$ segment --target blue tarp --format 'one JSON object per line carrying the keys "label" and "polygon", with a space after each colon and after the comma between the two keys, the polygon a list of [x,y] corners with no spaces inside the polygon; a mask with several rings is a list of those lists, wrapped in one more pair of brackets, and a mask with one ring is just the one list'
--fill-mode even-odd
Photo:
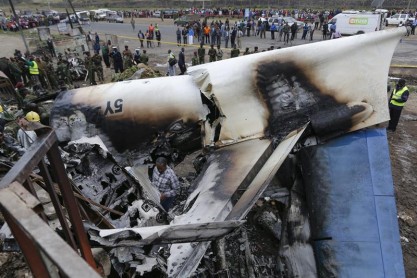
{"label": "blue tarp", "polygon": [[389,152],[385,129],[369,129],[354,132],[332,140],[325,144],[303,149],[301,154],[302,166],[308,206],[310,213],[310,223],[319,277],[405,277],[395,202]]}

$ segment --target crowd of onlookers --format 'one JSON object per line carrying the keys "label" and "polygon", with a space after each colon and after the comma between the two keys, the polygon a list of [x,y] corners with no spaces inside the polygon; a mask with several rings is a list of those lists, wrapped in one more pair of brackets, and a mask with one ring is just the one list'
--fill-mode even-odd
{"label": "crowd of onlookers", "polygon": [[37,11],[33,13],[29,11],[18,12],[18,19],[14,16],[12,12],[6,15],[7,14],[0,15],[0,26],[3,31],[17,31],[21,29],[26,29],[35,28],[41,26],[48,26],[56,24],[60,22],[60,20],[67,14],[51,13],[48,11]]}
{"label": "crowd of onlookers", "polygon": [[[261,15],[265,15],[265,17],[280,16],[290,16],[302,21],[308,20],[321,13],[325,15],[330,19],[334,16],[343,11],[340,9],[324,9],[320,10],[312,9],[249,9],[250,16],[260,17]],[[247,10],[240,8],[209,8],[205,9],[195,8],[191,8],[187,9],[170,9],[165,11],[174,12],[174,17],[177,17],[188,14],[197,14],[203,17],[217,17],[244,18],[248,16]],[[142,10],[135,9],[131,10],[123,10],[124,17],[133,17],[138,18],[143,17],[147,18],[152,17],[160,17],[164,15],[164,10]],[[393,10],[388,10],[387,18],[388,17],[397,13],[408,13],[413,16],[417,16],[417,10],[391,9]]]}

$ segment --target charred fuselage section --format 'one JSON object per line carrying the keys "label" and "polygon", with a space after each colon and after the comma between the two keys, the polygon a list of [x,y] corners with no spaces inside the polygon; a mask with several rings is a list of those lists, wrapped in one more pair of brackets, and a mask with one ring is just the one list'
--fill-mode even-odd
{"label": "charred fuselage section", "polygon": [[[159,156],[169,157],[173,161],[180,161],[184,153],[203,147],[208,156],[201,159],[205,165],[200,165],[201,172],[190,188],[193,190],[184,205],[185,211],[174,219],[173,224],[204,223],[214,221],[225,221],[238,210],[237,219],[244,218],[268,185],[287,156],[293,152],[298,141],[308,135],[321,139],[368,127],[386,121],[388,117],[386,96],[380,93],[384,91],[389,62],[386,58],[393,50],[401,32],[394,32],[365,36],[357,36],[349,38],[267,52],[197,66],[189,68],[188,75],[156,79],[129,81],[79,89],[61,94],[51,114],[51,122],[62,142],[76,142],[86,137],[99,136],[102,142],[102,148],[113,154],[121,167],[128,166],[146,165]],[[286,200],[280,200],[281,213],[259,210],[257,221],[279,241],[280,257],[284,259],[284,267],[276,268],[278,272],[286,268],[293,268],[291,274],[308,277],[316,273],[310,239],[310,233],[301,180],[302,171],[298,166],[291,169],[298,177],[292,176],[289,182],[281,185],[279,189],[288,192]],[[187,242],[171,245],[165,273],[173,277],[191,277],[210,244],[206,242],[195,244]],[[99,165],[104,175],[98,179],[84,178],[93,184],[101,183],[93,193],[106,201],[112,198],[112,183],[122,188],[126,187],[110,167]],[[125,212],[134,216],[143,209],[143,204],[135,200]],[[355,71],[346,71],[346,59],[339,59],[343,53],[351,62],[358,65]],[[147,225],[140,221],[130,222],[134,225]],[[81,169],[86,173],[94,173],[81,165]],[[364,63],[364,48],[368,60],[373,62]],[[143,191],[144,185],[139,182],[139,191]]]}
{"label": "charred fuselage section", "polygon": [[256,81],[257,88],[267,106],[270,113],[268,119],[269,127],[268,131],[270,136],[281,138],[291,132],[296,127],[300,127],[311,121],[315,135],[322,136],[334,133],[342,133],[352,128],[355,123],[352,118],[356,114],[360,113],[366,109],[366,104],[361,105],[357,105],[353,108],[348,107],[347,103],[340,102],[333,97],[334,93],[328,91],[324,93],[325,88],[316,86],[314,81],[308,77],[312,75],[306,73],[307,69],[299,66],[293,62],[284,62],[275,61],[271,62],[261,62],[257,68]]}

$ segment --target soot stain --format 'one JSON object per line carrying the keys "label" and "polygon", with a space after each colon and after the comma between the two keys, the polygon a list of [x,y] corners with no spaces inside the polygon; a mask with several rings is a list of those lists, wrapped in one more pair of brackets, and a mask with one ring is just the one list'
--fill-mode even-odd
{"label": "soot stain", "polygon": [[264,61],[257,66],[255,81],[258,90],[270,112],[268,136],[277,137],[285,136],[289,132],[309,122],[311,117],[320,111],[346,105],[343,103],[339,103],[332,97],[323,93],[322,89],[318,88],[310,79],[307,74],[309,69],[300,67],[292,62],[280,62],[274,61],[266,62]]}

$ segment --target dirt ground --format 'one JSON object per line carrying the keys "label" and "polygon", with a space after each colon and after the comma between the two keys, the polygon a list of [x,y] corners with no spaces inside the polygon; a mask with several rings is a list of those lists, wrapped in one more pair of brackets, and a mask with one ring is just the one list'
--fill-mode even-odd
{"label": "dirt ground", "polygon": [[[396,132],[387,134],[389,142],[393,177],[396,196],[402,246],[406,273],[406,277],[411,278],[417,277],[417,174],[417,139],[417,99],[416,89],[412,89],[409,100],[404,109]],[[2,45],[0,52],[0,57],[7,56],[12,56],[14,49],[24,49],[24,45],[19,35],[14,35],[10,36],[0,33],[0,38]],[[31,275],[21,270],[17,272],[18,267],[11,272],[5,273],[0,273],[0,277],[12,277],[12,272],[15,277],[30,277]],[[12,264],[18,266],[20,263],[14,263],[0,253],[0,268],[6,264]],[[173,24],[167,21],[158,24]],[[110,72],[106,72],[108,79],[111,74]],[[409,83],[414,81],[408,78]],[[165,49],[161,49],[162,52],[165,53]]]}
{"label": "dirt ground", "polygon": [[400,233],[402,237],[402,246],[406,276],[410,278],[417,277],[417,227],[416,223],[417,217],[416,209],[417,205],[417,178],[416,174],[417,166],[417,141],[414,139],[417,138],[417,97],[416,92],[412,93],[406,106],[403,110],[399,125],[395,133],[389,133],[388,137],[390,148],[391,164],[397,203],[397,208],[399,217]]}

